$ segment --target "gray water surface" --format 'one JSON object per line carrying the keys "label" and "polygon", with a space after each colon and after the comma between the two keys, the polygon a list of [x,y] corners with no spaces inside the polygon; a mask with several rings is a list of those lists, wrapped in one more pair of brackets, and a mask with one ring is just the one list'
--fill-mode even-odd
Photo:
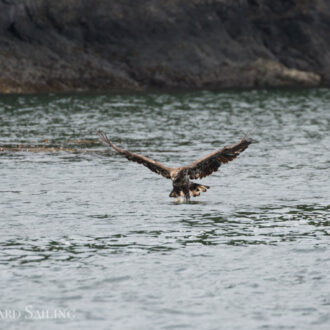
{"label": "gray water surface", "polygon": [[96,132],[99,128],[105,131],[117,145],[148,156],[171,166],[186,165],[225,145],[235,144],[250,130],[258,143],[252,145],[235,160],[201,182],[211,186],[210,190],[188,204],[176,203],[168,197],[171,190],[171,182],[140,165],[130,162],[100,144],[73,145],[76,152],[31,152],[4,150],[0,154],[0,328],[53,329],[330,329],[330,200],[330,90],[321,89],[292,91],[202,92],[177,94],[146,94],[2,96],[0,100],[0,145],[10,147],[20,144],[39,145],[45,139],[58,146],[79,139],[97,140]]}

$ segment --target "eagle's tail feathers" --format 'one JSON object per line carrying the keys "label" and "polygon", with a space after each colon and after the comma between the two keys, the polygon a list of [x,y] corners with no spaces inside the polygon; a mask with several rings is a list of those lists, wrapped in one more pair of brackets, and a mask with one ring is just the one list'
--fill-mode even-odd
{"label": "eagle's tail feathers", "polygon": [[199,196],[201,192],[206,192],[210,187],[208,186],[195,183],[191,183],[189,189],[190,190],[190,194],[194,197]]}
{"label": "eagle's tail feathers", "polygon": [[[211,188],[208,186],[195,183],[191,182],[189,188],[189,192],[190,196],[196,197],[200,195],[201,192],[206,192],[206,191]],[[173,189],[170,194],[169,197],[177,198],[178,197],[185,197],[185,193],[183,189],[177,188],[173,188]]]}

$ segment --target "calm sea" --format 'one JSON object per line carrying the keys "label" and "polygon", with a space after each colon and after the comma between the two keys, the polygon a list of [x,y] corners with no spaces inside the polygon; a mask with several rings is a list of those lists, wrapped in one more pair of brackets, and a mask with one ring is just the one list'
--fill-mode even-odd
{"label": "calm sea", "polygon": [[[7,148],[0,155],[0,328],[45,329],[230,329],[330,329],[330,89],[315,90],[166,93],[87,95],[0,96],[0,145]],[[104,130],[117,145],[148,156],[171,166],[187,165],[215,150],[237,142],[249,131],[258,142],[250,146],[240,157],[201,182],[211,186],[210,190],[188,204],[178,203],[168,197],[171,190],[171,182],[151,172],[143,166],[129,162],[97,142],[96,129]],[[67,146],[73,150],[42,149],[32,152],[14,149],[19,144],[26,146]]]}

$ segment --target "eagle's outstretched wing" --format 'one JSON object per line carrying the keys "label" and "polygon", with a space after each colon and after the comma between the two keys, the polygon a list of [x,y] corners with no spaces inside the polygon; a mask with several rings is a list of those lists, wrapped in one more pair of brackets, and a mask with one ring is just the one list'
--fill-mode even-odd
{"label": "eagle's outstretched wing", "polygon": [[142,164],[148,168],[152,171],[163,176],[164,177],[169,179],[171,178],[170,173],[170,168],[169,168],[158,162],[149,158],[120,148],[113,144],[102,131],[98,131],[97,133],[100,137],[102,141],[110,146],[118,152],[123,155],[129,160]]}
{"label": "eagle's outstretched wing", "polygon": [[243,138],[240,142],[230,147],[226,147],[220,150],[214,152],[201,159],[194,162],[190,165],[184,168],[188,169],[188,174],[191,179],[200,179],[209,175],[218,170],[221,165],[229,162],[236,158],[239,154],[245,150],[253,141],[253,139]]}

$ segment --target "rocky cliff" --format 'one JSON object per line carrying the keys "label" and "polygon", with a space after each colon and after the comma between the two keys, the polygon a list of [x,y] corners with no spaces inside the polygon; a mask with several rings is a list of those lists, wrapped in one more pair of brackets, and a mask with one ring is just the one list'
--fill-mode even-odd
{"label": "rocky cliff", "polygon": [[149,88],[215,88],[281,86],[304,86],[327,85],[330,81],[330,0],[170,0],[14,0],[0,0],[0,92],[35,92],[85,90],[135,90]]}

